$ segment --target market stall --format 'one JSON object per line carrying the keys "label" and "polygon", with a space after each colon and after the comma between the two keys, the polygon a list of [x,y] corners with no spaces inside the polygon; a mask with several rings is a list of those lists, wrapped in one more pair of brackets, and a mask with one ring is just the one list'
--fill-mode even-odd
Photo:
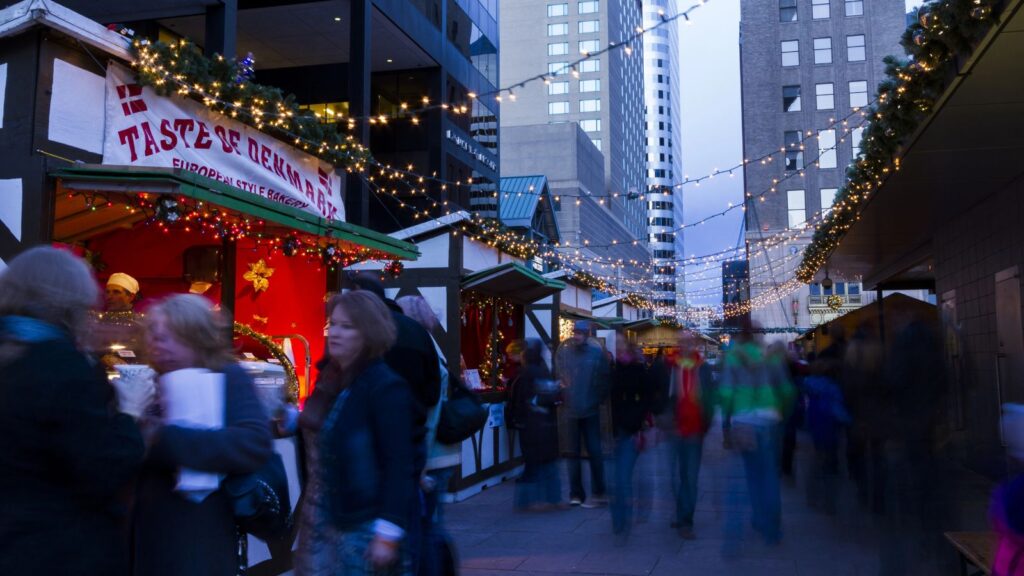
{"label": "market stall", "polygon": [[[139,339],[140,323],[151,303],[167,294],[192,292],[204,295],[233,317],[239,361],[253,376],[270,411],[287,397],[301,401],[314,377],[310,363],[324,351],[324,300],[345,267],[369,258],[386,263],[417,258],[417,249],[409,243],[344,222],[344,163],[318,156],[249,116],[246,123],[208,99],[155,89],[140,78],[139,53],[124,36],[52,2],[31,1],[0,9],[0,88],[3,104],[0,138],[0,263],[31,246],[52,243],[76,252],[91,263],[99,280],[131,296],[98,314],[89,346],[98,346],[112,372],[139,376],[146,359]],[[300,493],[293,444],[279,439],[276,446],[287,465],[293,505]],[[260,545],[250,539],[250,560],[259,562]],[[160,69],[150,61],[149,72]]]}

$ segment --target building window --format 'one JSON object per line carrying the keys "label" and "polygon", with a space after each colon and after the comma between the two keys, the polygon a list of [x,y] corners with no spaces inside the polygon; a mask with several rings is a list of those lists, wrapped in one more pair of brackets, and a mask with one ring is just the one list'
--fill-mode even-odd
{"label": "building window", "polygon": [[863,61],[866,59],[865,48],[865,35],[852,35],[847,37],[847,60],[851,62],[856,61]]}
{"label": "building window", "polygon": [[580,89],[578,90],[582,93],[589,92],[599,92],[601,88],[600,79],[592,79],[588,80],[581,80],[579,83]]}
{"label": "building window", "polygon": [[785,155],[785,170],[790,171],[803,170],[802,132],[798,131],[786,131],[784,134],[784,141],[786,150]]}
{"label": "building window", "polygon": [[812,19],[828,19],[830,16],[830,6],[829,4],[830,0],[812,0]]}
{"label": "building window", "polygon": [[600,151],[602,150],[602,140],[599,138],[592,138],[591,140],[595,147]]}
{"label": "building window", "polygon": [[780,16],[780,22],[794,22],[798,20],[797,5],[797,0],[779,0]]}
{"label": "building window", "polygon": [[569,101],[559,101],[557,102],[548,102],[548,112],[550,115],[569,114]]}
{"label": "building window", "polygon": [[599,112],[601,109],[601,103],[600,99],[588,99],[584,100],[579,100],[579,110],[581,113],[592,112]]}
{"label": "building window", "polygon": [[822,130],[818,131],[818,150],[819,156],[818,163],[820,169],[837,168],[836,138],[834,130],[830,129],[828,130]]}
{"label": "building window", "polygon": [[586,14],[597,13],[599,9],[599,2],[596,0],[590,0],[586,1],[580,1],[578,4],[578,14]]}
{"label": "building window", "polygon": [[859,157],[861,153],[861,143],[863,138],[864,128],[862,127],[856,127],[851,132],[852,156],[855,158]]}
{"label": "building window", "polygon": [[569,66],[567,62],[553,62],[548,64],[548,73],[552,75],[559,75],[567,73],[569,70]]}
{"label": "building window", "polygon": [[832,64],[832,41],[830,37],[826,37],[824,38],[816,38],[813,40],[814,52],[814,64]]}
{"label": "building window", "polygon": [[559,4],[549,4],[547,7],[547,17],[559,17],[568,15],[568,3],[561,3]]}
{"label": "building window", "polygon": [[822,219],[829,214],[834,203],[838,189],[834,188],[822,188],[820,190],[821,212],[820,212]]}
{"label": "building window", "polygon": [[548,94],[551,95],[569,94],[569,81],[559,81],[557,82],[553,82],[548,85]]}
{"label": "building window", "polygon": [[587,119],[585,120],[581,120],[579,124],[582,130],[586,132],[597,132],[601,130],[601,119]]}
{"label": "building window", "polygon": [[815,84],[816,98],[816,110],[827,110],[834,109],[834,84],[832,83]]}
{"label": "building window", "polygon": [[548,56],[559,56],[568,54],[568,42],[564,42],[560,43],[548,43]]}
{"label": "building window", "polygon": [[596,33],[600,31],[600,20],[587,20],[585,21],[578,21],[578,34]]}
{"label": "building window", "polygon": [[547,24],[547,34],[550,38],[550,36],[560,36],[568,34],[568,23],[558,23],[556,24]]}
{"label": "building window", "polygon": [[600,59],[596,58],[592,58],[579,63],[578,67],[580,73],[585,73],[600,72]]}
{"label": "building window", "polygon": [[782,67],[799,66],[799,40],[793,40],[789,41],[781,41]]}
{"label": "building window", "polygon": [[859,16],[863,15],[863,0],[845,0],[845,16]]}
{"label": "building window", "polygon": [[850,104],[851,108],[859,108],[867,106],[868,102],[867,87],[867,81],[850,81],[849,84]]}
{"label": "building window", "polygon": [[792,85],[788,86],[783,86],[783,112],[794,112],[801,111],[800,86],[798,85]]}
{"label": "building window", "polygon": [[789,190],[787,193],[788,207],[788,228],[798,228],[803,226],[806,221],[806,213],[805,190]]}
{"label": "building window", "polygon": [[599,40],[583,40],[578,42],[579,52],[584,55],[599,51],[601,48]]}

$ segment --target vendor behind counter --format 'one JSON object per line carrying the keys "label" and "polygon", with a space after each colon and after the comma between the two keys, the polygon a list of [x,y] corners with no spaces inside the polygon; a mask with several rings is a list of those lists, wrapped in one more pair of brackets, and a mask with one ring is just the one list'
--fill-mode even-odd
{"label": "vendor behind counter", "polygon": [[96,314],[89,335],[89,348],[99,355],[101,360],[108,369],[117,364],[131,364],[140,362],[143,348],[143,315],[134,311],[134,306],[139,294],[139,282],[128,274],[119,272],[111,275],[107,282],[105,293],[106,307],[104,311]]}

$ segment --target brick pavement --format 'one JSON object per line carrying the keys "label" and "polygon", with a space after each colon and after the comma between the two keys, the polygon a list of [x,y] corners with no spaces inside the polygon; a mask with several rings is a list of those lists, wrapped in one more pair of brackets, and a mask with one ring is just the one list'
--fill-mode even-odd
{"label": "brick pavement", "polygon": [[[628,544],[616,547],[608,509],[572,508],[564,511],[521,513],[512,511],[514,482],[508,482],[446,508],[448,527],[459,549],[463,576],[495,576],[571,574],[634,575],[666,576],[679,574],[861,576],[881,574],[955,574],[955,556],[934,537],[942,531],[931,529],[927,537],[912,526],[863,512],[856,503],[851,483],[842,482],[836,515],[827,515],[807,505],[803,479],[783,484],[783,539],[780,545],[770,547],[760,542],[749,526],[749,507],[742,465],[737,454],[722,449],[720,435],[711,434],[706,441],[695,524],[698,539],[684,542],[671,527],[673,504],[664,461],[657,452],[645,455],[654,486],[652,514],[646,523],[636,525]],[[955,482],[954,503],[932,503],[936,508],[954,507],[961,512],[949,527],[964,529],[985,529],[984,509],[990,487],[987,482],[968,476]],[[808,471],[810,449],[801,444],[797,462],[798,478]],[[567,491],[563,473],[563,493]]]}

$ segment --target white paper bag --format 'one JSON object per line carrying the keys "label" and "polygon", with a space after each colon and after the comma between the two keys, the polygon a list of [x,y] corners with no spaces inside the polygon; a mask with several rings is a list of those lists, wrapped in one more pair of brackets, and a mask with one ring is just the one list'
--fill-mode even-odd
{"label": "white paper bag", "polygon": [[[166,424],[189,428],[210,430],[222,428],[224,424],[225,384],[223,374],[210,372],[204,369],[190,368],[167,373],[160,376],[161,396]],[[219,488],[222,475],[217,473],[205,472],[182,468],[178,471],[178,481],[176,487],[188,499],[199,502]]]}

